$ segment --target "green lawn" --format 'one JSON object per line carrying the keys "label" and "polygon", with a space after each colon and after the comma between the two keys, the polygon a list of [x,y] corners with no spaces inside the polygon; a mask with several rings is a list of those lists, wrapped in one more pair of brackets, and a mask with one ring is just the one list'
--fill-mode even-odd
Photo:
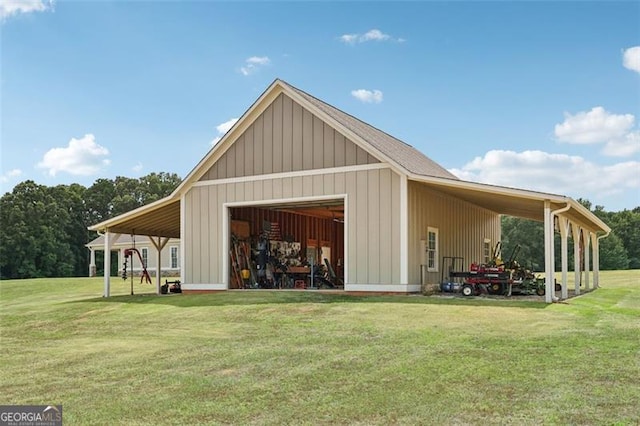
{"label": "green lawn", "polygon": [[[363,297],[305,292],[232,292],[202,295],[129,295],[129,284],[114,280],[114,298],[101,299],[102,279],[46,279],[0,282],[1,334],[0,404],[63,404],[64,424],[562,424],[638,424],[640,420],[640,271],[601,272],[601,289],[553,306],[529,301],[408,296]],[[135,292],[152,291],[154,287],[135,283]]]}

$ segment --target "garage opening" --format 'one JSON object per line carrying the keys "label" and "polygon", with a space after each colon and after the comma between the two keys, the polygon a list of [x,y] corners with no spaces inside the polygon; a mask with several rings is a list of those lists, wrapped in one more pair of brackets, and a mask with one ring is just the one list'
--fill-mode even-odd
{"label": "garage opening", "polygon": [[345,230],[345,216],[344,199],[339,199],[283,203],[277,204],[240,206],[229,207],[229,289],[261,289],[344,290]]}

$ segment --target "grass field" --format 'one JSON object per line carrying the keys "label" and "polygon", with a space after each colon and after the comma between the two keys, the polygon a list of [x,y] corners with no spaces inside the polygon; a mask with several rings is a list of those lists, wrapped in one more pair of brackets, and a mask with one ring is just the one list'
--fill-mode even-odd
{"label": "grass field", "polygon": [[[1,335],[0,404],[63,404],[64,424],[569,424],[631,425],[640,423],[640,271],[601,272],[601,288],[565,302],[551,305],[533,301],[445,298],[418,296],[353,296],[304,292],[231,292],[201,295],[128,295],[130,284],[114,280],[112,298],[101,299],[102,279],[51,279],[0,281]],[[136,292],[152,291],[151,286],[135,285]]]}

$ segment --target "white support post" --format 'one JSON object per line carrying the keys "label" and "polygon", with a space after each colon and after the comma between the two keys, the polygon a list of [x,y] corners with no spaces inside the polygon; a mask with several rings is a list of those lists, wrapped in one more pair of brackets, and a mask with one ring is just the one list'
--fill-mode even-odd
{"label": "white support post", "polygon": [[186,199],[184,193],[180,199],[180,247],[179,251],[180,257],[180,282],[183,283],[185,282],[186,272],[186,240]]}
{"label": "white support post", "polygon": [[90,249],[90,258],[89,273],[89,277],[95,277],[96,275],[95,253],[95,250],[92,246]]}
{"label": "white support post", "polygon": [[554,228],[553,217],[551,213],[550,204],[550,200],[545,200],[544,205],[544,235],[545,257],[545,303],[552,303],[554,292],[554,270],[553,265],[554,261],[553,256],[553,232]]}
{"label": "white support post", "polygon": [[591,240],[592,245],[593,255],[593,288],[596,289],[599,287],[599,241],[597,235],[593,232],[591,235],[592,242]]}
{"label": "white support post", "polygon": [[584,253],[585,286],[585,290],[590,290],[590,251],[589,253],[590,247],[590,232],[585,229],[583,231]]}
{"label": "white support post", "polygon": [[111,251],[113,246],[117,241],[121,234],[117,233],[111,233],[107,230],[104,235],[105,236],[104,243],[104,290],[103,297],[110,297],[110,281],[111,259]]}
{"label": "white support post", "polygon": [[107,230],[104,235],[104,288],[103,297],[110,297],[110,280],[111,258],[111,245],[112,247],[111,238],[111,233]]}
{"label": "white support post", "polygon": [[572,236],[574,244],[574,288],[575,296],[580,294],[581,279],[580,260],[580,243],[581,229],[577,224],[573,223],[572,226]]}
{"label": "white support post", "polygon": [[568,299],[568,246],[569,220],[563,217],[559,217],[560,224],[561,244],[561,253],[562,275],[562,280],[561,299]]}

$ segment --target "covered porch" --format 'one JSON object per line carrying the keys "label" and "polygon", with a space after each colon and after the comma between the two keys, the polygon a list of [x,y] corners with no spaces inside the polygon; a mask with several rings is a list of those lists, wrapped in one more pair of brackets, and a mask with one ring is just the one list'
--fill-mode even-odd
{"label": "covered porch", "polygon": [[[542,222],[544,226],[544,243],[545,251],[544,273],[546,289],[544,302],[551,303],[557,300],[555,289],[555,253],[558,248],[561,254],[561,283],[560,300],[567,299],[569,295],[569,246],[568,239],[573,238],[573,295],[579,295],[583,284],[585,291],[599,287],[599,241],[609,235],[612,229],[581,204],[569,197],[558,195],[492,185],[414,175],[410,179],[427,185],[433,189],[496,213]],[[555,246],[554,236],[557,231],[560,235],[560,248]],[[581,270],[584,263],[584,276]]]}

